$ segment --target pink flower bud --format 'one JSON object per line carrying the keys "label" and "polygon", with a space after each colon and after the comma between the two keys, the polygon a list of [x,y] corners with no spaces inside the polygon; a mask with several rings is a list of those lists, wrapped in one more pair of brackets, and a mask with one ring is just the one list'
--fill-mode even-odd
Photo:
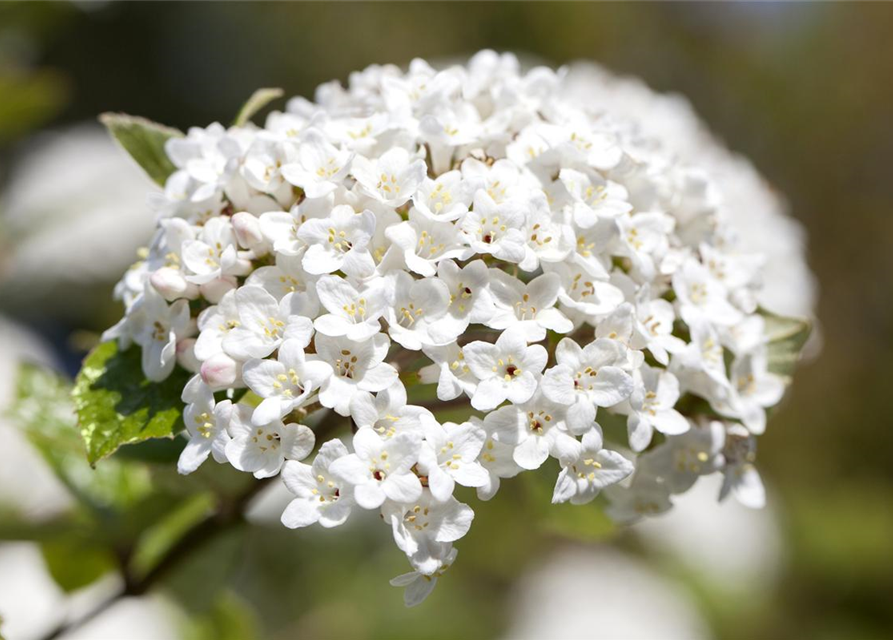
{"label": "pink flower bud", "polygon": [[169,267],[162,267],[153,273],[150,277],[150,282],[155,290],[159,292],[164,299],[170,302],[181,298],[194,299],[198,297],[199,293],[199,287],[192,283],[188,282],[180,271]]}
{"label": "pink flower bud", "polygon": [[239,243],[243,248],[250,249],[254,249],[265,243],[265,239],[262,233],[258,218],[252,214],[247,212],[238,212],[231,217],[231,220],[234,232]]}
{"label": "pink flower bud", "polygon": [[222,276],[200,286],[201,295],[207,300],[216,305],[228,291],[236,288],[238,284],[236,278],[232,276]]}
{"label": "pink flower bud", "polygon": [[200,370],[201,377],[212,390],[219,390],[232,387],[240,380],[240,364],[225,354],[219,353],[202,363]]}

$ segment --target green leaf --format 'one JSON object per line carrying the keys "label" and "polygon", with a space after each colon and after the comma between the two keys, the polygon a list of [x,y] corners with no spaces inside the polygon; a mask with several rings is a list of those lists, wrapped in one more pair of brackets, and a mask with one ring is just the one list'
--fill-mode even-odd
{"label": "green leaf", "polygon": [[283,96],[285,92],[280,88],[262,88],[256,90],[240,110],[234,122],[234,126],[245,126],[255,114],[266,106],[271,102]]}
{"label": "green leaf", "polygon": [[108,573],[117,569],[116,559],[109,548],[92,543],[82,537],[67,536],[47,541],[41,545],[41,551],[50,574],[56,583],[66,592],[71,592],[89,585]]}
{"label": "green leaf", "polygon": [[143,118],[113,113],[103,113],[99,119],[108,129],[114,138],[153,181],[162,186],[176,168],[167,156],[165,145],[168,139],[184,136],[181,131],[152,122]]}
{"label": "green leaf", "polygon": [[106,342],[96,347],[87,357],[77,378],[72,395],[78,415],[80,429],[91,465],[115,452],[122,445],[142,442],[152,438],[170,438],[183,429],[181,392],[189,377],[188,373],[178,367],[165,381],[158,383],[148,381],[142,373],[140,348],[134,347],[120,353],[116,342]]}
{"label": "green leaf", "polygon": [[812,330],[812,323],[806,319],[781,316],[761,309],[760,314],[764,317],[765,325],[764,330],[768,340],[768,367],[771,372],[786,378],[791,378],[798,362],[803,348]]}

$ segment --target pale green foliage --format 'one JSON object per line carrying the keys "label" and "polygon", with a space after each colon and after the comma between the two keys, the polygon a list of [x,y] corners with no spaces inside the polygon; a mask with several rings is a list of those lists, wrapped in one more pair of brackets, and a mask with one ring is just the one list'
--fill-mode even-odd
{"label": "pale green foliage", "polygon": [[100,120],[108,129],[114,138],[153,181],[162,186],[166,180],[176,169],[165,152],[165,144],[168,139],[184,136],[179,130],[161,125],[139,117],[130,116],[125,114],[105,113],[100,116]]}
{"label": "pale green foliage", "polygon": [[765,322],[765,331],[768,341],[768,367],[771,372],[781,376],[788,380],[793,374],[801,355],[804,346],[812,329],[812,324],[808,319],[785,317],[764,310],[760,310]]}
{"label": "pale green foliage", "polygon": [[271,102],[281,97],[285,94],[281,88],[262,88],[255,91],[242,107],[233,123],[236,126],[243,126],[248,123],[255,114],[266,106]]}

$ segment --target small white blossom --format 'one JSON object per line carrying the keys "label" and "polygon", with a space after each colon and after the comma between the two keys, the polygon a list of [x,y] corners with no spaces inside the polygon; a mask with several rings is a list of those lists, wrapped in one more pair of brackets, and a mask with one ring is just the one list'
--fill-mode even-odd
{"label": "small white blossom", "polygon": [[296,496],[286,508],[281,517],[282,523],[289,528],[305,527],[318,522],[323,528],[331,528],[344,523],[350,514],[353,503],[352,487],[331,475],[330,468],[333,462],[348,455],[348,450],[341,441],[336,439],[328,441],[321,446],[311,465],[295,461],[286,462],[282,471],[283,483]]}
{"label": "small white blossom", "polygon": [[293,294],[288,294],[279,301],[259,286],[244,286],[235,291],[234,300],[238,315],[238,324],[227,331],[221,342],[223,350],[232,357],[239,360],[246,360],[252,358],[263,358],[269,355],[286,339],[294,339],[303,347],[309,343],[313,331],[311,322],[304,314],[306,300]]}
{"label": "small white blossom", "polygon": [[627,350],[621,343],[603,337],[582,348],[570,338],[565,338],[557,345],[556,356],[558,364],[545,372],[542,385],[543,394],[551,400],[568,407],[567,414],[568,427],[575,434],[585,433],[596,419],[596,407],[609,407],[627,399],[633,390],[633,379],[623,368],[627,360]]}
{"label": "small white blossom", "polygon": [[547,352],[540,344],[529,345],[522,329],[510,329],[503,332],[495,343],[476,341],[464,346],[462,351],[472,373],[480,380],[471,399],[471,405],[477,410],[486,410],[493,409],[506,400],[516,404],[525,402],[531,398],[535,392],[547,359]]}
{"label": "small white blossom", "polygon": [[571,502],[573,504],[585,504],[592,501],[605,487],[616,484],[631,474],[634,469],[633,464],[617,452],[604,449],[601,431],[597,428],[593,428],[582,437],[582,445],[576,458],[567,462],[558,477],[552,499],[553,503]]}
{"label": "small white blossom", "polygon": [[359,342],[343,337],[332,337],[317,334],[315,341],[317,358],[331,367],[333,374],[324,381],[320,388],[319,400],[325,406],[333,409],[341,415],[347,416],[350,412],[350,402],[353,395],[359,391],[378,392],[388,388],[397,378],[397,371],[390,365],[383,362],[387,354],[389,343],[387,336],[377,333],[373,338]]}
{"label": "small white blossom", "polygon": [[486,416],[484,424],[498,442],[513,446],[512,457],[516,465],[529,470],[538,469],[550,455],[561,460],[573,459],[579,449],[579,441],[570,435],[565,424],[566,408],[551,402],[546,398],[540,395],[524,403],[502,407]]}
{"label": "small white blossom", "polygon": [[181,453],[178,463],[178,472],[185,475],[193,472],[211,455],[219,464],[226,461],[225,449],[230,439],[228,431],[232,409],[232,404],[228,399],[216,404],[211,389],[201,381],[200,377],[193,377],[184,389],[183,400],[187,403],[184,409],[183,418],[189,437],[189,441]]}
{"label": "small white blossom", "polygon": [[492,328],[501,330],[516,326],[522,330],[528,341],[535,342],[545,339],[547,329],[558,333],[569,333],[573,328],[573,323],[560,311],[554,307],[559,295],[560,279],[556,274],[542,274],[526,284],[500,270],[493,269],[490,273],[491,277],[490,290],[496,305],[496,311],[486,324]]}
{"label": "small white blossom", "polygon": [[303,223],[297,232],[298,238],[309,245],[302,259],[302,265],[305,271],[316,275],[330,273],[340,270],[353,277],[362,277],[370,275],[374,269],[374,262],[368,248],[375,229],[375,216],[369,209],[357,214],[349,205],[338,205],[332,209],[328,218],[312,218]]}
{"label": "small white blossom", "polygon": [[404,602],[407,607],[412,607],[422,603],[431,593],[436,586],[438,578],[442,577],[448,568],[454,563],[458,553],[458,549],[452,548],[441,562],[441,567],[429,575],[415,571],[399,575],[389,581],[392,586],[405,588],[404,595]]}
{"label": "small white blossom", "polygon": [[320,303],[329,312],[318,317],[314,322],[315,329],[324,335],[333,337],[344,336],[351,340],[360,341],[373,337],[381,330],[379,319],[386,311],[389,297],[382,287],[375,288],[363,287],[362,294],[345,279],[335,276],[322,276],[317,283],[316,288]]}
{"label": "small white blossom", "polygon": [[246,385],[263,400],[255,409],[252,418],[254,424],[263,425],[285,417],[289,413],[304,404],[312,392],[320,387],[332,374],[332,368],[326,363],[314,360],[306,361],[302,345],[298,340],[289,339],[284,341],[279,347],[276,360],[253,359],[246,362],[242,370],[242,378]]}
{"label": "small white blossom", "polygon": [[455,484],[470,487],[480,487],[488,481],[488,474],[476,460],[484,444],[486,434],[483,429],[468,422],[459,424],[448,422],[441,425],[432,418],[427,418],[424,422],[424,431],[425,439],[419,455],[419,470],[427,479],[431,494],[439,502],[445,502],[452,496]]}
{"label": "small white blossom", "polygon": [[432,574],[442,567],[444,562],[449,556],[451,544],[465,535],[469,530],[474,514],[471,508],[452,497],[445,502],[436,502],[429,491],[423,491],[418,498],[406,502],[400,501],[387,502],[381,511],[385,521],[391,524],[396,544],[407,556],[416,571],[428,575]]}
{"label": "small white blossom", "polygon": [[149,286],[131,311],[137,327],[132,339],[142,347],[142,369],[147,378],[152,381],[160,381],[166,379],[171,373],[176,362],[176,345],[178,340],[186,336],[189,330],[189,308],[187,300],[178,300],[169,306],[153,287]]}
{"label": "small white blossom", "polygon": [[278,474],[285,460],[302,460],[310,454],[315,444],[315,436],[308,427],[298,424],[284,424],[278,419],[262,425],[255,425],[251,418],[253,411],[252,407],[242,404],[234,405],[229,429],[233,439],[226,444],[225,453],[230,463],[238,470],[252,473],[257,478],[266,478]]}
{"label": "small white blossom", "polygon": [[352,174],[356,179],[364,193],[377,200],[392,207],[398,207],[414,196],[426,174],[425,162],[420,159],[413,160],[409,152],[401,148],[392,148],[374,161],[358,155],[354,160]]}
{"label": "small white blossom", "polygon": [[628,419],[629,442],[633,451],[642,451],[650,444],[654,428],[667,435],[677,435],[689,430],[689,423],[674,407],[680,395],[678,381],[674,375],[663,370],[644,365],[637,372],[637,383],[629,401],[631,409]]}
{"label": "small white blossom", "polygon": [[354,453],[340,458],[330,464],[329,470],[336,478],[353,486],[356,503],[364,509],[377,509],[388,499],[401,503],[409,503],[419,499],[422,493],[421,481],[410,469],[417,463],[421,446],[421,436],[414,433],[403,433],[383,441],[372,428],[362,428],[353,436]]}
{"label": "small white blossom", "polygon": [[349,151],[336,149],[320,132],[311,129],[306,132],[297,153],[297,161],[283,165],[280,170],[283,177],[290,183],[303,189],[308,198],[320,198],[334,191],[350,169],[353,154]]}

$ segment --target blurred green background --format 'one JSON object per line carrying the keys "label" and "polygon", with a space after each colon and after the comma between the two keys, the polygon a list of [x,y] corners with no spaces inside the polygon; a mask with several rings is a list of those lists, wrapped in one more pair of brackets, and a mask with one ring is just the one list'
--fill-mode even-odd
{"label": "blurred green background", "polygon": [[[458,3],[413,4],[159,3],[0,4],[0,193],[39,131],[94,119],[102,111],[125,111],[178,127],[228,121],[255,87],[282,86],[288,95],[311,95],[316,85],[372,63],[406,64],[413,58],[463,58],[482,48],[514,51],[552,65],[589,58],[619,73],[637,75],[657,90],[683,93],[730,148],[747,156],[786,198],[808,232],[810,262],[820,284],[821,355],[804,367],[760,443],[760,462],[783,547],[772,578],[747,589],[735,589],[736,574],[724,575],[722,589],[673,555],[658,554],[632,530],[615,531],[594,509],[582,515],[548,508],[548,487],[529,481],[508,481],[495,501],[484,505],[467,496],[478,515],[470,535],[459,543],[459,562],[424,606],[405,611],[399,592],[386,586],[386,579],[406,570],[385,526],[355,526],[339,532],[288,531],[273,522],[242,525],[219,537],[161,586],[181,605],[177,626],[189,638],[491,638],[508,632],[518,580],[559,548],[600,545],[640,559],[693,599],[714,638],[890,638],[893,633],[893,374],[893,4],[700,4]],[[79,588],[114,565],[120,554],[137,546],[147,568],[166,539],[208,508],[207,486],[230,486],[235,479],[219,471],[191,481],[188,492],[160,465],[111,460],[99,480],[77,465],[77,441],[55,451],[59,467],[86,503],[47,522],[19,518],[12,508],[0,512],[3,539],[39,539],[54,576],[67,589]],[[113,276],[72,308],[56,309],[50,294],[21,306],[0,298],[0,311],[46,336],[69,373],[76,369],[84,331],[100,331],[121,313],[109,300]],[[46,431],[56,417],[37,420]]]}

